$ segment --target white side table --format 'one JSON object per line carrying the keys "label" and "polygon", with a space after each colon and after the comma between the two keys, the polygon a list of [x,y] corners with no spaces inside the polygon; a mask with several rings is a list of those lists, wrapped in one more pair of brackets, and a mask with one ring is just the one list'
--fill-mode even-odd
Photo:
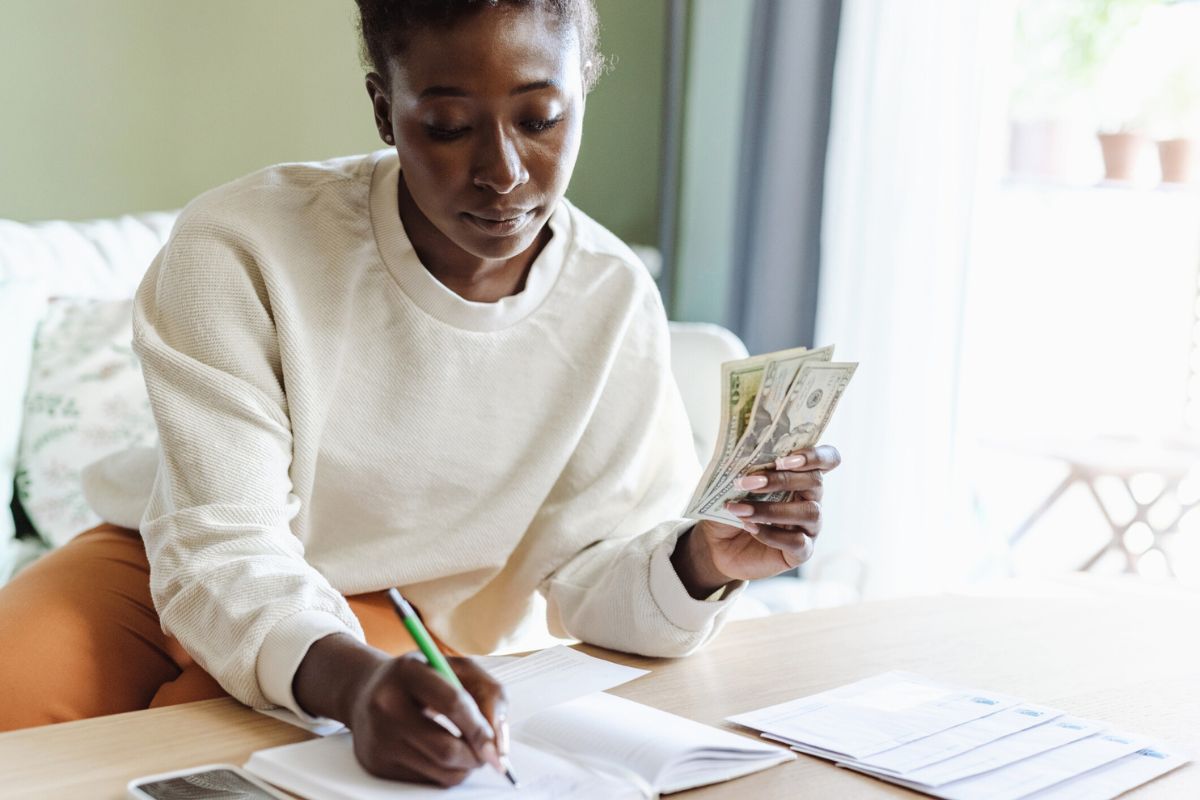
{"label": "white side table", "polygon": [[[1075,484],[1082,484],[1092,496],[1111,529],[1111,539],[1078,567],[1083,571],[1093,568],[1106,553],[1114,551],[1123,554],[1126,573],[1137,573],[1136,561],[1143,554],[1130,551],[1124,536],[1134,524],[1141,522],[1152,532],[1154,540],[1147,552],[1155,550],[1162,554],[1169,574],[1174,575],[1169,550],[1162,547],[1162,537],[1178,532],[1179,522],[1190,510],[1200,505],[1200,499],[1193,498],[1186,502],[1179,495],[1180,486],[1189,473],[1200,464],[1200,443],[1180,437],[1151,438],[1115,436],[1098,436],[1078,439],[1050,439],[1030,441],[1019,448],[1024,452],[1061,461],[1068,467],[1067,475],[1009,537],[1009,546],[1015,545],[1052,506]],[[1097,481],[1104,478],[1117,478],[1135,506],[1135,514],[1125,522],[1117,521],[1097,490]],[[1151,498],[1139,501],[1130,483],[1135,475],[1154,474],[1162,480],[1161,490]],[[1178,499],[1179,509],[1169,520],[1153,522],[1150,511],[1162,498],[1173,495]]]}

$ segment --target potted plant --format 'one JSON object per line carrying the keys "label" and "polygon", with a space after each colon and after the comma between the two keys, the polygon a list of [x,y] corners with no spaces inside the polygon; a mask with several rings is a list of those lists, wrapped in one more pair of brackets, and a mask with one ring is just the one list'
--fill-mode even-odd
{"label": "potted plant", "polygon": [[1200,135],[1200,55],[1193,55],[1194,47],[1178,51],[1185,56],[1179,59],[1157,85],[1157,89],[1148,100],[1146,113],[1150,128],[1158,140],[1158,150],[1163,182],[1169,184],[1186,184],[1193,181]]}
{"label": "potted plant", "polygon": [[1092,95],[1098,123],[1097,131],[1105,167],[1105,179],[1112,181],[1131,181],[1135,176],[1148,140],[1141,131],[1139,115],[1144,85],[1142,72],[1136,59],[1120,57],[1123,45],[1150,6],[1159,4],[1161,0],[1081,0],[1075,4],[1068,31],[1069,36],[1068,67]]}
{"label": "potted plant", "polygon": [[1148,150],[1147,121],[1145,115],[1145,97],[1147,86],[1153,82],[1146,79],[1146,62],[1132,57],[1137,48],[1127,47],[1117,49],[1101,68],[1093,94],[1093,99],[1097,123],[1097,133],[1105,168],[1105,179],[1109,181],[1131,182],[1137,178]]}
{"label": "potted plant", "polygon": [[1134,28],[1146,10],[1162,0],[1075,0],[1069,3],[1026,0],[1018,14],[1015,47],[1016,81],[1012,97],[1012,171],[1047,173],[1043,163],[1070,159],[1070,155],[1053,152],[1061,145],[1070,120],[1090,120],[1100,139],[1108,180],[1127,180],[1135,173],[1137,157],[1147,141],[1137,131],[1137,112],[1141,105],[1137,81],[1107,68],[1128,32]]}

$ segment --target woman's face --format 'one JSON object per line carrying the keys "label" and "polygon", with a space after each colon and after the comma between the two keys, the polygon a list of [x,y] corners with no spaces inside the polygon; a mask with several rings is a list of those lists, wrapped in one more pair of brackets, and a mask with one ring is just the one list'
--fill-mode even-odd
{"label": "woman's face", "polygon": [[453,246],[477,258],[508,259],[529,249],[567,187],[580,145],[584,100],[581,57],[574,26],[540,10],[503,5],[470,14],[450,28],[426,27],[413,33],[402,52],[390,58],[388,88],[374,76],[367,77],[381,136],[394,135],[405,186],[418,210],[446,240],[434,246]]}

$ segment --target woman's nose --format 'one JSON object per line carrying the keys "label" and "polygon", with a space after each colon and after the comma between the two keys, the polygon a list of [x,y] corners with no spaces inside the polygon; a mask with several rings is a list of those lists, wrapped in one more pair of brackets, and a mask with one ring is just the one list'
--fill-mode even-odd
{"label": "woman's nose", "polygon": [[508,194],[528,181],[529,175],[515,141],[504,131],[498,130],[486,139],[477,158],[477,163],[473,180],[477,187],[489,189],[501,195]]}

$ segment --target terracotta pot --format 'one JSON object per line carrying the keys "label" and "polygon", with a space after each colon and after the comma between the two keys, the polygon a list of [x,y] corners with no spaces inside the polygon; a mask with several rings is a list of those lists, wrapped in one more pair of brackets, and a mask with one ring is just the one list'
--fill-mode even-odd
{"label": "terracotta pot", "polygon": [[1113,134],[1098,134],[1105,166],[1105,180],[1131,182],[1135,177],[1147,141],[1141,134],[1124,132]]}
{"label": "terracotta pot", "polygon": [[1163,183],[1186,184],[1192,182],[1194,170],[1194,156],[1196,149],[1195,140],[1180,138],[1157,142]]}

